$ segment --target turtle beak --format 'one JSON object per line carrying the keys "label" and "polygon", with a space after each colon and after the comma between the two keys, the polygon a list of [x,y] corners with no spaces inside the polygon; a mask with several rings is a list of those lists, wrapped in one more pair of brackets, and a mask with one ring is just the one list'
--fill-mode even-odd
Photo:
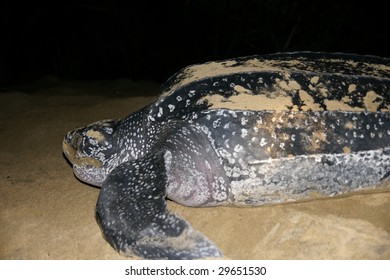
{"label": "turtle beak", "polygon": [[88,166],[92,167],[101,168],[102,164],[99,160],[83,155],[80,151],[80,146],[84,137],[80,134],[80,129],[76,129],[76,130],[68,132],[64,138],[62,146],[63,152],[68,160],[72,163],[73,166],[77,165],[80,166]]}

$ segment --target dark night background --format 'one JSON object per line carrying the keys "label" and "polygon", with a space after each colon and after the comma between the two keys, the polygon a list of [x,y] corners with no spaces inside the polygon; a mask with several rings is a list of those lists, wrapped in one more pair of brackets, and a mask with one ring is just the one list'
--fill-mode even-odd
{"label": "dark night background", "polygon": [[354,1],[261,0],[243,1],[198,1],[194,0],[178,1],[103,1],[3,1],[0,5],[1,36],[0,51],[0,83],[7,84],[38,79],[47,75],[53,75],[65,79],[109,79],[124,78],[162,82],[179,69],[190,64],[239,56],[287,51],[307,50],[333,52],[349,52],[390,57],[388,11],[384,6],[371,1],[364,1],[362,5]]}

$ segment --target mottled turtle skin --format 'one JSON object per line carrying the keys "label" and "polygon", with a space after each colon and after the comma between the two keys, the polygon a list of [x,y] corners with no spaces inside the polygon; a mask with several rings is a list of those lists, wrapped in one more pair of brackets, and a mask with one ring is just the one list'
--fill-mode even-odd
{"label": "mottled turtle skin", "polygon": [[189,66],[173,76],[163,85],[161,94],[155,102],[121,120],[105,120],[68,132],[63,143],[64,153],[73,165],[75,175],[82,181],[101,187],[95,215],[105,238],[116,250],[128,256],[136,255],[149,259],[185,259],[221,257],[222,253],[215,245],[181,218],[169,212],[166,206],[167,198],[183,205],[199,207],[212,206],[253,206],[302,200],[314,197],[331,196],[378,185],[390,175],[390,59],[370,56],[300,52],[246,57]]}

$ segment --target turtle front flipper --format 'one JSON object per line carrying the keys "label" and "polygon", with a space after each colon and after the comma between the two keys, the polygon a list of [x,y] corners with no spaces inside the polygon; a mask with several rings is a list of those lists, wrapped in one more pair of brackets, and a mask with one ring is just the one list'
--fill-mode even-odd
{"label": "turtle front flipper", "polygon": [[136,160],[123,163],[112,171],[103,184],[96,207],[96,217],[106,240],[119,252],[128,256],[137,255],[147,259],[188,259],[221,257],[222,255],[218,248],[203,235],[194,229],[183,219],[168,212],[165,198],[167,181],[164,160],[164,152],[151,154]]}

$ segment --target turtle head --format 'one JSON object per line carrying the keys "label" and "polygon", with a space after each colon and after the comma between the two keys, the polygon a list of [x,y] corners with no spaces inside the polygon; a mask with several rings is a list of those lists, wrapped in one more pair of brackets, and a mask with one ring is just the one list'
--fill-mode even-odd
{"label": "turtle head", "polygon": [[116,147],[118,143],[116,129],[119,122],[118,120],[106,120],[102,121],[96,122],[85,127],[76,129],[67,133],[63,141],[63,152],[69,161],[72,163],[75,176],[82,181],[97,186],[101,186],[109,173],[117,164]]}

